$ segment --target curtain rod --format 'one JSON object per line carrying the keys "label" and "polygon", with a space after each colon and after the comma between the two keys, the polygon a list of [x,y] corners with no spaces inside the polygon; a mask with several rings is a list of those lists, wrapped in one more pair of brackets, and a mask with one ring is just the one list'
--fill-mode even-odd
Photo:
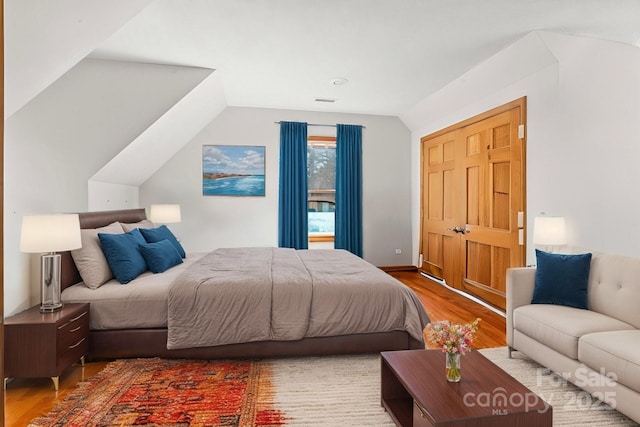
{"label": "curtain rod", "polygon": [[[329,127],[337,127],[337,124],[319,124],[307,123],[307,126],[312,126]],[[359,126],[364,129],[366,128],[365,126],[361,125],[356,125],[354,126]],[[279,124],[282,122],[280,121],[276,121],[273,123]]]}

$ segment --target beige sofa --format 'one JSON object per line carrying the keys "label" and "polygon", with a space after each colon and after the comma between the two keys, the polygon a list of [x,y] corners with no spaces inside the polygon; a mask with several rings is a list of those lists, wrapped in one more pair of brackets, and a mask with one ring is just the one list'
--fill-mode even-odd
{"label": "beige sofa", "polygon": [[600,400],[604,401],[640,424],[640,259],[627,257],[593,253],[590,266],[587,292],[588,310],[553,304],[532,304],[536,278],[536,267],[509,269],[507,273],[507,340],[510,356],[512,350],[520,351],[539,363],[559,374]]}

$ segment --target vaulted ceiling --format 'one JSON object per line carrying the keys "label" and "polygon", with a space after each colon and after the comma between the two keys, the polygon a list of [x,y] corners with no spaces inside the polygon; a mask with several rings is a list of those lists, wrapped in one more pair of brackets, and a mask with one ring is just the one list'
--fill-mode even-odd
{"label": "vaulted ceiling", "polygon": [[[605,39],[640,47],[640,0],[196,0],[5,0],[5,120],[15,114],[60,80],[68,85],[73,76],[82,76],[82,87],[92,80],[86,71],[93,73],[96,84],[120,62],[133,71],[133,64],[166,67],[166,80],[178,72],[184,81],[185,93],[150,121],[140,124],[141,130],[129,140],[115,141],[119,153],[94,170],[93,181],[139,185],[227,106],[241,106],[401,116],[437,91],[533,31],[540,30]],[[146,154],[152,146],[155,155],[151,161]],[[96,110],[95,114],[108,115],[109,111]],[[138,168],[125,167],[129,164],[144,165]],[[157,91],[170,90],[158,84]]]}
{"label": "vaulted ceiling", "polygon": [[[223,86],[228,105],[399,115],[487,58],[534,30],[544,30],[607,39],[640,46],[640,2],[635,0],[302,0],[49,0],[5,0],[7,116],[14,112],[85,57],[214,69]],[[316,102],[316,98],[332,99],[336,102]],[[348,80],[343,84],[333,84],[339,78]]]}

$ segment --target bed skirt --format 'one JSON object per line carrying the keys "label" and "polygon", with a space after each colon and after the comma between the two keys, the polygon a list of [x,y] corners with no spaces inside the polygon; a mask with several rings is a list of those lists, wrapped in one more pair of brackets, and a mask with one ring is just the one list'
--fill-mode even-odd
{"label": "bed skirt", "polygon": [[208,347],[204,347],[170,350],[166,349],[167,329],[136,329],[134,330],[90,330],[90,345],[89,360],[105,360],[121,358],[153,357],[203,359],[246,358],[285,357],[375,353],[388,351],[425,348],[422,344],[411,337],[404,331],[397,331],[326,337],[316,337],[293,341],[278,341],[254,342]]}

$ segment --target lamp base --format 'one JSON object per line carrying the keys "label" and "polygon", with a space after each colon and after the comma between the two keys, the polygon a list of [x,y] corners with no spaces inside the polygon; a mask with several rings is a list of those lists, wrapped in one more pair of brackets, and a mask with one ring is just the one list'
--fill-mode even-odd
{"label": "lamp base", "polygon": [[62,303],[58,303],[56,304],[42,304],[40,307],[40,311],[41,313],[45,313],[54,312],[59,310],[62,309],[63,305]]}
{"label": "lamp base", "polygon": [[57,253],[52,253],[48,254],[43,254],[41,258],[41,299],[40,312],[51,312],[56,311],[62,308],[60,284],[60,275],[61,255]]}

